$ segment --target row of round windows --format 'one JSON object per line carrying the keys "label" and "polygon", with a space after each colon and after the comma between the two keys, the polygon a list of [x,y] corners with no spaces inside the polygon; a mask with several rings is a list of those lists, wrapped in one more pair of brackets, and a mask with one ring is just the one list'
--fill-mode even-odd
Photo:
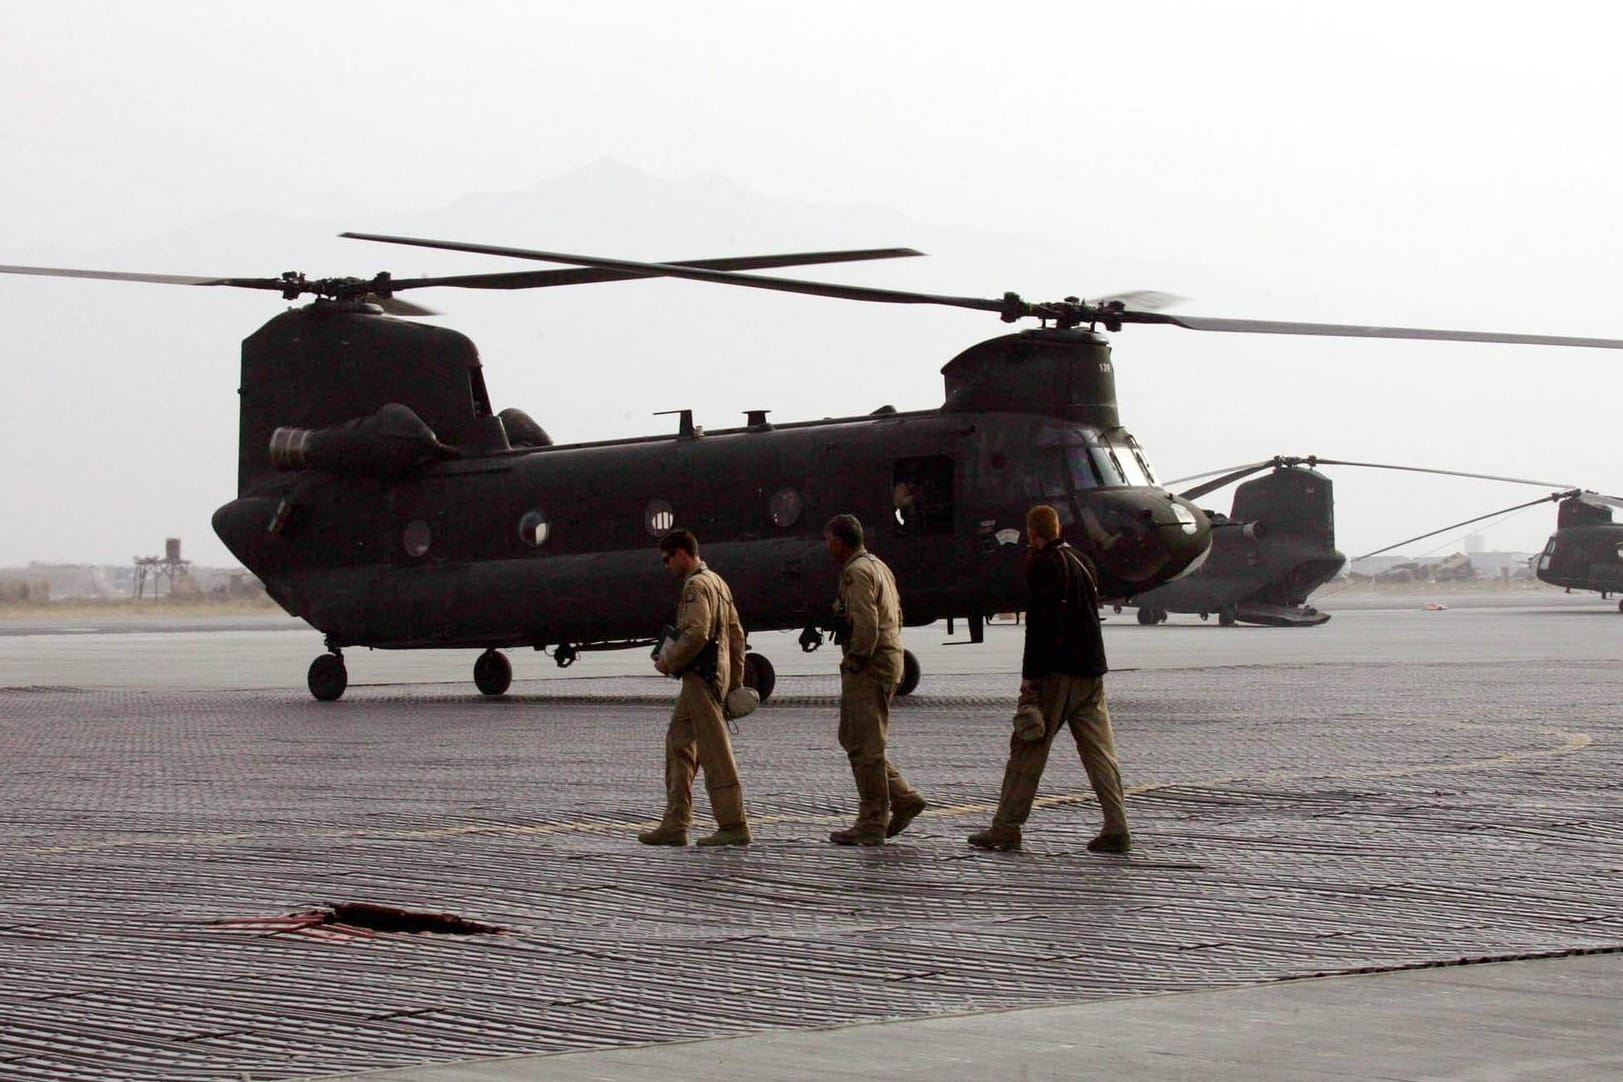
{"label": "row of round windows", "polygon": [[[768,516],[772,524],[780,528],[792,527],[799,519],[803,508],[802,498],[795,489],[786,487],[775,491],[768,501]],[[676,512],[671,503],[663,499],[653,499],[645,504],[641,515],[644,528],[653,538],[662,536],[677,525]],[[545,511],[531,508],[522,515],[517,528],[524,545],[535,548],[543,546],[552,534],[552,523]],[[432,530],[427,522],[414,520],[405,526],[402,536],[403,547],[408,556],[415,558],[426,555],[432,546]]]}

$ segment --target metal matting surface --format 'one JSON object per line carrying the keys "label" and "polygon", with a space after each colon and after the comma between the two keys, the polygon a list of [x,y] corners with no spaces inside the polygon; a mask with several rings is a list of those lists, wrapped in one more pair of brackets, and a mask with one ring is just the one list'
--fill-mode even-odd
{"label": "metal matting surface", "polygon": [[[855,807],[850,776],[834,740],[834,679],[791,676],[734,739],[757,843],[747,849],[643,848],[633,838],[659,811],[661,741],[672,685],[649,679],[575,680],[490,701],[453,686],[356,687],[338,704],[316,704],[293,692],[0,690],[0,1076],[9,1079],[279,1079],[490,1055],[549,1052],[1217,987],[1321,973],[1623,947],[1623,704],[1614,661],[1524,665],[1440,663],[1274,665],[1112,673],[1108,681],[1136,845],[1128,858],[1086,854],[1098,817],[1073,748],[1060,737],[1021,853],[973,852],[963,835],[985,825],[1001,776],[1010,708],[1008,675],[936,676],[892,713],[893,755],[933,808],[882,850],[836,848],[823,840]],[[308,934],[216,924],[349,900],[450,913],[512,929],[494,936]]]}

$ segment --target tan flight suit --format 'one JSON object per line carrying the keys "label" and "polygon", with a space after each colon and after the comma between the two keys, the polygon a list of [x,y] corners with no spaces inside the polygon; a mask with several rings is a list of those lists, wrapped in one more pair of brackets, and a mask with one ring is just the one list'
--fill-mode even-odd
{"label": "tan flight suit", "polygon": [[853,830],[885,834],[892,804],[910,804],[922,799],[886,757],[889,705],[903,673],[903,651],[900,634],[902,615],[896,583],[889,567],[862,547],[842,567],[836,613],[848,620],[850,627],[841,664],[841,700],[838,738],[851,763],[859,799],[858,815]]}
{"label": "tan flight suit", "polygon": [[743,683],[745,638],[729,586],[700,560],[696,569],[683,580],[676,620],[678,636],[665,661],[673,673],[689,664],[715,636],[718,643],[717,667],[720,683],[712,683],[696,672],[685,672],[666,735],[665,766],[667,805],[660,827],[685,830],[692,826],[692,787],[696,771],[702,771],[713,814],[722,829],[746,826],[743,798],[722,705],[727,692]]}
{"label": "tan flight suit", "polygon": [[1028,819],[1053,742],[1062,728],[1070,727],[1088,778],[1098,800],[1103,816],[1102,834],[1126,834],[1128,830],[1122,785],[1102,677],[1053,673],[1037,678],[1037,696],[1046,728],[1040,740],[1024,740],[1017,731],[1010,739],[1010,752],[997,811],[993,820],[994,827],[1020,828]]}
{"label": "tan flight suit", "polygon": [[[1044,724],[1040,739],[1026,740],[1018,730],[1011,736],[1009,756],[993,830],[1019,829],[1029,816],[1053,742],[1061,729],[1069,726],[1103,815],[1103,835],[1128,834],[1123,791],[1103,682],[1108,667],[1097,612],[1098,600],[1091,573],[1068,546],[1057,542],[1033,552],[1027,565],[1028,603],[1025,652],[1022,659],[1022,682],[1033,686]],[[1066,613],[1067,598],[1083,606],[1081,613]],[[1019,705],[1027,705],[1033,696],[1023,689]]]}

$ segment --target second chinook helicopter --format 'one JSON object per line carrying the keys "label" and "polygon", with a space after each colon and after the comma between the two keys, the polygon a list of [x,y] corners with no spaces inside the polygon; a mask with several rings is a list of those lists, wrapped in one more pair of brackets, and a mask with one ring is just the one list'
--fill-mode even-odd
{"label": "second chinook helicopter", "polygon": [[[1558,502],[1557,529],[1534,561],[1534,572],[1541,581],[1568,589],[1598,591],[1604,600],[1614,593],[1623,594],[1623,524],[1614,521],[1613,508],[1623,508],[1623,499],[1575,489],[1551,496]],[[1617,607],[1623,614],[1623,598]]]}
{"label": "second chinook helicopter", "polygon": [[[1208,555],[1212,526],[1203,512],[1157,483],[1143,451],[1120,421],[1107,332],[1135,322],[1209,331],[1482,341],[1623,348],[1623,341],[1173,316],[1156,310],[1151,294],[1046,303],[944,296],[775,278],[744,270],[855,257],[840,253],[655,264],[447,241],[346,233],[366,239],[571,264],[582,269],[417,279],[231,279],[11,267],[0,271],[266,289],[316,300],[275,317],[243,342],[237,497],[214,513],[214,530],[281,606],[324,633],[327,650],[311,663],[308,684],[317,699],[337,699],[347,687],[346,647],[478,649],[474,681],[484,694],[505,693],[513,675],[504,648],[549,649],[558,665],[572,664],[582,651],[644,645],[669,612],[669,585],[652,553],[655,539],[678,525],[693,529],[732,585],[748,630],[799,629],[802,649],[816,649],[830,629],[836,572],[821,544],[822,525],[833,513],[855,513],[898,576],[909,626],[962,617],[978,642],[987,614],[1023,608],[1023,515],[1034,502],[1057,507],[1068,539],[1094,561],[1105,600],[1136,596],[1191,572]],[[425,287],[519,288],[644,277],[673,277],[854,300],[966,307],[1041,325],[974,345],[944,366],[945,398],[940,408],[779,424],[755,410],[740,427],[705,432],[685,410],[673,434],[556,446],[527,414],[493,408],[473,342],[456,332],[384,314],[420,312],[395,294]],[[751,653],[746,678],[767,698],[775,680],[769,659]],[[909,655],[904,690],[918,683],[918,663]]]}

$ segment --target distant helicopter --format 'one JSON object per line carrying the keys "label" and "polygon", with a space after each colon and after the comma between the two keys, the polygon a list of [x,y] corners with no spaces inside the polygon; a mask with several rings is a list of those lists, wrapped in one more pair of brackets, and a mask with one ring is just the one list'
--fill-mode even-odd
{"label": "distant helicopter", "polygon": [[[1603,599],[1609,599],[1612,593],[1623,593],[1623,525],[1613,521],[1612,508],[1623,507],[1623,499],[1575,489],[1553,495],[1552,500],[1559,500],[1556,532],[1550,536],[1543,550],[1535,559],[1534,572],[1541,581],[1566,588],[1598,591]],[[1619,600],[1619,611],[1623,613],[1623,600]]]}
{"label": "distant helicopter", "polygon": [[[1211,555],[1191,574],[1116,605],[1136,605],[1138,622],[1147,625],[1165,622],[1170,612],[1198,614],[1205,620],[1214,612],[1223,626],[1246,623],[1283,627],[1320,626],[1331,617],[1306,603],[1313,591],[1336,578],[1348,560],[1335,546],[1333,483],[1315,467],[1326,466],[1396,471],[1557,488],[1559,483],[1463,471],[1307,456],[1277,456],[1271,459],[1169,481],[1170,486],[1219,476],[1179,495],[1191,502],[1266,469],[1272,472],[1238,485],[1229,515],[1207,511],[1213,525]],[[1401,545],[1544,502],[1565,498],[1593,517],[1596,508],[1569,490],[1406,539]],[[1620,564],[1614,578],[1606,589],[1623,589],[1623,568]],[[1599,520],[1610,523],[1610,514],[1602,508]],[[1613,540],[1623,542],[1622,524]],[[1587,493],[1589,500],[1609,500]],[[1546,551],[1554,552],[1555,537]]]}
{"label": "distant helicopter", "polygon": [[1176,581],[1124,600],[1137,608],[1137,622],[1147,625],[1164,622],[1169,612],[1195,613],[1206,619],[1215,612],[1222,627],[1240,622],[1278,626],[1317,626],[1331,617],[1306,604],[1309,594],[1338,575],[1347,560],[1335,545],[1333,487],[1329,479],[1312,468],[1318,460],[1278,457],[1267,463],[1244,467],[1179,495],[1192,502],[1243,477],[1273,467],[1267,475],[1246,481],[1236,489],[1228,516],[1208,511],[1213,526],[1211,554],[1198,570]]}
{"label": "distant helicopter", "polygon": [[[856,513],[898,578],[910,627],[961,616],[978,643],[988,614],[1023,608],[1023,515],[1034,502],[1057,507],[1068,539],[1094,562],[1103,599],[1135,597],[1196,569],[1210,550],[1211,524],[1203,511],[1157,484],[1141,448],[1119,421],[1109,343],[1096,332],[1144,322],[1211,331],[1623,347],[1619,340],[1168,316],[1152,294],[1031,304],[1010,293],[999,299],[955,297],[776,278],[743,270],[916,253],[906,248],[654,264],[486,245],[348,233],[348,237],[547,261],[583,269],[411,279],[216,278],[2,266],[2,272],[270,290],[315,301],[277,316],[243,341],[237,497],[214,513],[214,530],[282,607],[324,632],[327,651],[311,662],[307,683],[316,699],[337,700],[349,682],[343,648],[475,648],[474,683],[483,694],[504,694],[513,676],[504,648],[548,649],[561,667],[587,650],[647,646],[671,607],[670,585],[652,554],[655,539],[679,525],[698,533],[705,557],[729,577],[749,631],[799,628],[801,649],[814,651],[832,629],[835,572],[820,541],[823,522],[837,512]],[[673,435],[558,446],[522,410],[493,411],[474,344],[456,332],[384,315],[425,313],[394,294],[421,287],[521,288],[666,276],[853,300],[966,307],[1041,326],[976,344],[944,366],[945,400],[940,408],[775,425],[753,410],[742,427],[705,432],[685,409]],[[750,652],[745,677],[767,699],[776,680],[770,660]],[[908,653],[902,692],[918,684],[918,661]]]}

